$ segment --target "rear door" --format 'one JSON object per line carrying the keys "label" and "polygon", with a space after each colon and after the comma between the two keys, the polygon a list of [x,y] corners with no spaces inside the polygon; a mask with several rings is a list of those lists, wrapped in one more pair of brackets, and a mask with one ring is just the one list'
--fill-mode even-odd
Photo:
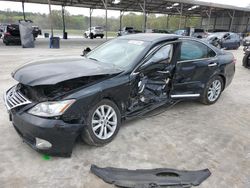
{"label": "rear door", "polygon": [[207,82],[212,76],[215,72],[218,67],[218,60],[215,52],[209,47],[205,44],[196,40],[188,39],[182,39],[181,45],[179,49],[180,49],[179,56],[176,66],[175,73],[173,79],[173,87],[171,93],[171,98],[176,98],[199,97],[203,90]]}

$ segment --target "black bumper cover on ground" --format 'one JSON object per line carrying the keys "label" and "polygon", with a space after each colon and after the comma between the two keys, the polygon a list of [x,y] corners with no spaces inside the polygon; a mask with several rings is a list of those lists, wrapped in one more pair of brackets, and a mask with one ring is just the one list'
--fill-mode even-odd
{"label": "black bumper cover on ground", "polygon": [[[68,124],[61,120],[49,119],[37,117],[24,112],[19,114],[20,113],[15,113],[11,112],[11,117],[14,127],[18,133],[23,139],[24,143],[25,142],[37,151],[46,154],[59,156],[66,157],[70,157],[72,152],[73,147],[76,139],[82,129],[83,125],[79,124]],[[49,141],[53,146],[49,149],[38,149],[36,146],[36,137]]]}
{"label": "black bumper cover on ground", "polygon": [[131,188],[154,188],[164,186],[179,187],[183,187],[188,188],[194,186],[198,186],[211,175],[210,171],[207,169],[196,171],[182,171],[171,169],[163,168],[159,169],[135,170],[131,170],[115,168],[110,167],[104,168],[100,168],[92,164],[91,168],[91,172],[97,176],[101,178],[106,182],[120,187]]}

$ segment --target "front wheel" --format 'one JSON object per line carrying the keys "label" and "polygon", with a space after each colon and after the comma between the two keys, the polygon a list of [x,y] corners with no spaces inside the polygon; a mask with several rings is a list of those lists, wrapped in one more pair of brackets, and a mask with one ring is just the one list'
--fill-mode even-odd
{"label": "front wheel", "polygon": [[90,145],[101,146],[106,144],[112,141],[118,132],[120,127],[121,121],[121,116],[120,111],[116,105],[116,104],[109,100],[105,99],[104,99],[91,108],[91,109],[86,120],[86,124],[87,124],[83,131],[81,135],[82,139],[88,144]]}
{"label": "front wheel", "polygon": [[202,96],[201,101],[203,103],[208,105],[213,104],[218,100],[222,92],[224,85],[224,83],[221,77],[219,76],[215,76],[217,77],[213,77],[210,81],[209,79],[208,83],[207,83]]}

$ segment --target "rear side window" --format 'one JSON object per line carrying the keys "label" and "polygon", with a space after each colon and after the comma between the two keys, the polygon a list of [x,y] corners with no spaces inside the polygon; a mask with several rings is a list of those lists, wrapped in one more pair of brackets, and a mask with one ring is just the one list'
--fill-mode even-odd
{"label": "rear side window", "polygon": [[179,61],[184,61],[200,59],[212,57],[216,56],[216,53],[210,48],[204,44],[196,41],[192,41],[184,40],[181,45],[181,51]]}
{"label": "rear side window", "polygon": [[7,29],[7,33],[8,32],[13,36],[20,36],[19,26],[17,25],[8,25],[6,31]]}

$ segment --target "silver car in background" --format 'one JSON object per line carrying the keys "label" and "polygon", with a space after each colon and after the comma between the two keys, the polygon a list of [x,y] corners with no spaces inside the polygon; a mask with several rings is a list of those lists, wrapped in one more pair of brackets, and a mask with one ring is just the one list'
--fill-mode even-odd
{"label": "silver car in background", "polygon": [[90,38],[92,39],[98,37],[103,38],[104,36],[104,30],[102,26],[96,26],[88,28],[88,30],[84,32],[84,37],[86,38]]}

